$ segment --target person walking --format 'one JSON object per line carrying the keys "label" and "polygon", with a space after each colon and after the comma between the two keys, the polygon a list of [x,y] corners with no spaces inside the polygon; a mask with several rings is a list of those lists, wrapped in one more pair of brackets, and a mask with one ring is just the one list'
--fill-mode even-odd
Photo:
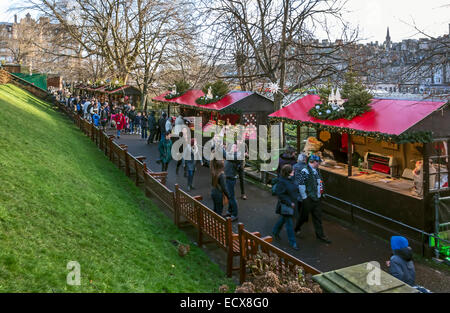
{"label": "person walking", "polygon": [[162,172],[166,172],[168,170],[168,166],[172,158],[171,155],[172,143],[170,139],[170,134],[166,134],[165,137],[164,137],[160,140],[158,148],[160,155],[160,161],[162,165]]}
{"label": "person walking", "polygon": [[125,117],[122,112],[123,111],[119,110],[119,113],[114,116],[115,125],[116,125],[117,134],[117,138],[120,139],[121,131],[124,129],[125,125]]}
{"label": "person walking", "polygon": [[127,115],[128,119],[129,131],[130,134],[134,134],[135,132],[135,120],[137,115],[134,106],[130,106],[132,107],[128,110]]}
{"label": "person walking", "polygon": [[159,129],[161,138],[162,141],[164,139],[166,135],[166,122],[167,116],[165,112],[163,112],[158,122]]}
{"label": "person walking", "polygon": [[147,114],[145,111],[142,114],[140,122],[141,136],[142,139],[147,140],[148,119]]}
{"label": "person walking", "polygon": [[107,104],[103,105],[100,112],[100,121],[102,128],[103,132],[106,128],[107,122],[108,121],[108,117]]}
{"label": "person walking", "polygon": [[[301,172],[306,166],[307,155],[300,153],[298,157],[297,162],[293,167],[294,173],[294,180],[296,185],[298,189],[301,184]],[[302,215],[301,214],[302,200],[302,198],[299,193],[299,196],[297,200],[297,204],[298,216]],[[296,233],[296,235],[300,235],[299,228],[300,230],[300,222],[299,224],[300,219],[298,217],[297,220],[294,230]]]}
{"label": "person walking", "polygon": [[173,127],[172,124],[172,118],[170,116],[166,119],[165,126],[165,133],[167,133],[171,134],[172,132]]}
{"label": "person walking", "polygon": [[179,134],[179,140],[181,140],[183,144],[181,146],[180,144],[179,153],[181,157],[177,162],[176,167],[176,174],[178,175],[180,166],[183,166],[184,172],[184,177],[187,177],[185,160],[184,159],[184,147],[186,147],[188,143],[187,142],[188,139],[187,138],[186,129],[182,129],[182,130]]}
{"label": "person walking", "polygon": [[276,213],[280,215],[280,216],[272,231],[273,237],[278,240],[280,239],[279,234],[284,224],[286,224],[286,228],[289,244],[295,250],[299,250],[296,241],[293,226],[293,219],[295,211],[298,194],[297,187],[292,179],[294,174],[293,168],[290,164],[286,164],[281,168],[279,179],[276,187],[275,192],[278,197],[278,200],[276,208]]}
{"label": "person walking", "polygon": [[138,111],[134,119],[134,124],[133,128],[134,134],[141,135],[141,125],[142,113]]}
{"label": "person walking", "polygon": [[148,128],[150,132],[147,142],[147,144],[153,143],[154,140],[156,135],[157,129],[157,123],[155,117],[155,111],[152,111],[150,114],[149,118],[148,116]]}
{"label": "person walking", "polygon": [[230,215],[233,222],[238,219],[238,207],[237,202],[235,196],[235,188],[236,182],[238,175],[238,167],[240,162],[238,159],[237,148],[236,144],[232,144],[230,153],[228,153],[224,150],[223,152],[225,160],[225,170],[224,170],[226,178],[226,183],[228,191],[230,196],[229,201],[228,211],[227,215]]}
{"label": "person walking", "polygon": [[299,188],[302,200],[302,208],[298,223],[297,224],[297,232],[299,232],[303,224],[308,221],[308,215],[311,213],[317,239],[329,244],[331,242],[325,235],[323,229],[321,216],[322,214],[320,204],[323,191],[323,183],[319,171],[319,165],[321,161],[320,157],[316,155],[311,155],[308,160],[307,165],[302,169],[301,174]]}
{"label": "person walking", "polygon": [[245,141],[242,140],[237,142],[238,146],[243,144],[244,150],[243,152],[244,156],[239,158],[240,160],[238,167],[238,174],[240,186],[241,195],[241,199],[246,200],[247,200],[247,197],[245,193],[245,181],[244,183],[245,177],[245,170],[244,172],[245,166],[245,162],[246,158],[248,155],[248,147],[245,142]]}
{"label": "person walking", "polygon": [[226,199],[227,202],[229,202],[230,196],[226,184],[226,179],[224,171],[224,160],[219,160],[213,159],[210,164],[211,176],[212,179],[211,184],[212,187],[211,192],[211,197],[213,201],[213,208],[214,212],[222,216],[223,212],[224,200]]}
{"label": "person walking", "polygon": [[196,164],[200,161],[200,162],[203,166],[203,162],[201,156],[200,150],[197,144],[196,138],[192,138],[189,146],[188,144],[184,152],[184,157],[187,174],[188,190],[189,191],[193,189],[195,189],[193,185],[193,181],[196,168]]}

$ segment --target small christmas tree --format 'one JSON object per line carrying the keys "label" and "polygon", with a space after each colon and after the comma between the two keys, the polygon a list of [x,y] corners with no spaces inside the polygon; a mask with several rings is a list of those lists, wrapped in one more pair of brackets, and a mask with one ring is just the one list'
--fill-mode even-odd
{"label": "small christmas tree", "polygon": [[[227,84],[224,82],[220,80],[219,80],[213,83],[208,83],[202,88],[202,92],[206,95],[197,99],[196,98],[196,103],[204,105],[205,104],[213,103],[218,101],[230,92]],[[207,95],[210,88],[211,88],[212,93],[213,97],[212,99],[208,99]]]}
{"label": "small christmas tree", "polygon": [[[371,109],[369,105],[373,96],[366,89],[364,85],[357,80],[357,74],[351,71],[345,74],[345,82],[342,88],[342,98],[347,100],[344,104],[330,103],[330,97],[333,93],[333,90],[329,86],[320,88],[319,92],[321,103],[312,108],[308,113],[312,116],[321,119],[333,120],[343,118],[350,120],[357,116],[361,115]],[[335,96],[339,98],[339,90],[336,90],[336,95],[332,98],[338,102],[342,102],[334,99]]]}

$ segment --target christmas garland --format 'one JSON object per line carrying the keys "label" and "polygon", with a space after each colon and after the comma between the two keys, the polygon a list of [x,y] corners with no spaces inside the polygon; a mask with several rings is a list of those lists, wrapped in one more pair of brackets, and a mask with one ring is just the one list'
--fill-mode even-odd
{"label": "christmas garland", "polygon": [[203,96],[196,99],[195,102],[200,105],[206,105],[220,101],[224,96],[221,97],[215,96],[212,98],[211,99],[206,96]]}
{"label": "christmas garland", "polygon": [[105,91],[114,91],[119,89],[125,86],[109,86],[105,88]]}
{"label": "christmas garland", "polygon": [[321,105],[319,104],[309,110],[308,114],[313,117],[323,120],[334,120],[344,118],[350,120],[357,116],[361,115],[369,111],[372,108],[369,106],[361,107],[357,107],[344,104],[343,109],[339,110],[333,110],[330,105]]}
{"label": "christmas garland", "polygon": [[311,122],[297,121],[286,118],[274,117],[268,117],[271,123],[283,122],[291,124],[295,124],[299,126],[305,126],[318,129],[318,130],[322,131],[336,132],[341,134],[346,133],[353,135],[373,138],[377,141],[386,141],[393,142],[398,144],[411,143],[427,143],[432,142],[432,132],[430,131],[406,132],[399,135],[394,135],[385,133],[377,132],[362,131],[343,127],[331,126],[327,125],[323,125],[316,123]]}

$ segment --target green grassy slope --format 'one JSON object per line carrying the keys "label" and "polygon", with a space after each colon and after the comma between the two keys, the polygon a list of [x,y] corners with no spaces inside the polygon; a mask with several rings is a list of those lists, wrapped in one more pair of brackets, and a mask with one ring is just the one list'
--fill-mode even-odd
{"label": "green grassy slope", "polygon": [[[200,249],[192,245],[189,254],[183,258],[178,256],[177,249],[170,241],[174,239],[187,244],[188,239],[136,186],[105,157],[103,153],[67,119],[59,113],[52,110],[49,104],[12,85],[0,85],[0,292],[215,292],[222,283],[230,283],[217,265],[212,263]],[[81,267],[81,286],[69,286],[66,282],[68,261],[77,261]]]}

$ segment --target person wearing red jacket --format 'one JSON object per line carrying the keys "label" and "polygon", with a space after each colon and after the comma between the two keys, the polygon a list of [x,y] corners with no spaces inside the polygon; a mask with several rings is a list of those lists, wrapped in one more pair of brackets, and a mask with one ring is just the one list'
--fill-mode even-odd
{"label": "person wearing red jacket", "polygon": [[118,115],[117,113],[114,118],[114,119],[116,123],[117,134],[117,138],[120,138],[120,134],[121,130],[123,130],[125,126],[125,118],[121,110]]}

